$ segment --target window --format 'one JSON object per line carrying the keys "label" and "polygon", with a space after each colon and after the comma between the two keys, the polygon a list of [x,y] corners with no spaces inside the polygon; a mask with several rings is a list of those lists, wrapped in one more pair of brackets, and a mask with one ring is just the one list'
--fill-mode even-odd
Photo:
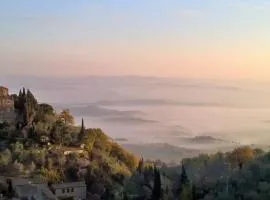
{"label": "window", "polygon": [[65,193],[65,189],[62,189],[62,193]]}
{"label": "window", "polygon": [[74,188],[71,188],[71,192],[74,192]]}
{"label": "window", "polygon": [[67,188],[67,193],[69,193],[69,188]]}

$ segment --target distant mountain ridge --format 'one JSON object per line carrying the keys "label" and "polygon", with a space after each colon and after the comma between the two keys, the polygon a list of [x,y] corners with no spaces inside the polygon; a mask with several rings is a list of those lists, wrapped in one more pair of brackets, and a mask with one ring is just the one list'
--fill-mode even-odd
{"label": "distant mountain ridge", "polygon": [[138,156],[142,156],[147,159],[152,160],[161,160],[168,163],[177,162],[177,163],[181,161],[181,159],[198,155],[200,152],[200,150],[194,149],[183,148],[174,146],[167,143],[155,143],[135,144],[121,143],[121,146]]}
{"label": "distant mountain ridge", "polygon": [[236,144],[240,145],[241,144],[235,141],[232,141],[225,139],[215,137],[207,135],[199,135],[201,136],[188,137],[184,138],[183,141],[188,143],[199,144]]}
{"label": "distant mountain ridge", "polygon": [[217,138],[210,136],[196,136],[187,140],[191,141],[189,142],[202,143],[217,142],[226,142],[226,140]]}

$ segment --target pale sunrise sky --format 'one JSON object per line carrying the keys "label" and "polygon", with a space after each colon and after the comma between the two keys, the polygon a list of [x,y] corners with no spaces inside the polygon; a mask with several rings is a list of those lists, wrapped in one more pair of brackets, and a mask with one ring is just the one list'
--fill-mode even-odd
{"label": "pale sunrise sky", "polygon": [[75,0],[0,0],[0,67],[2,75],[14,74],[71,76],[72,75],[133,75],[187,77],[206,78],[226,78],[230,79],[247,78],[259,80],[268,80],[270,76],[270,0]]}

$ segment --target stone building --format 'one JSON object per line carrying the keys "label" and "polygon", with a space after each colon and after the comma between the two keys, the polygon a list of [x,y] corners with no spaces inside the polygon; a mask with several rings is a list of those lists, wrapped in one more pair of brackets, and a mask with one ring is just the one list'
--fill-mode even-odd
{"label": "stone building", "polygon": [[14,197],[11,199],[26,200],[53,200],[66,199],[81,200],[85,200],[87,196],[87,187],[85,181],[77,182],[70,182],[55,184],[51,184],[38,180],[21,178],[17,177],[12,177],[0,176],[0,184],[6,188],[8,188],[8,182],[11,182]]}
{"label": "stone building", "polygon": [[52,186],[54,190],[55,196],[59,199],[71,198],[75,200],[85,200],[87,195],[87,187],[85,182],[83,181],[79,182],[71,182],[67,183],[53,184]]}
{"label": "stone building", "polygon": [[13,99],[9,94],[8,88],[1,86],[0,87],[0,123],[6,122],[10,123],[14,121],[15,117],[14,108],[14,101]]}

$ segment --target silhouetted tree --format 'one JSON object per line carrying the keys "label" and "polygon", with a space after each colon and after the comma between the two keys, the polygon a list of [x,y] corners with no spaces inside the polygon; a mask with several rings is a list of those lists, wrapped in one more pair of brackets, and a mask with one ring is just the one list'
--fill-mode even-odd
{"label": "silhouetted tree", "polygon": [[19,96],[13,96],[14,102],[14,106],[19,115],[21,119],[21,122],[23,126],[32,125],[32,123],[36,114],[38,107],[38,103],[34,96],[31,92],[30,90],[25,91],[25,89],[24,87],[22,92],[20,89]]}
{"label": "silhouetted tree", "polygon": [[144,169],[144,162],[143,158],[141,158],[138,164],[137,170],[139,173],[143,173]]}
{"label": "silhouetted tree", "polygon": [[180,180],[180,184],[189,184],[189,180],[186,172],[186,170],[183,162],[182,165],[182,170]]}
{"label": "silhouetted tree", "polygon": [[13,184],[11,179],[8,179],[7,181],[8,189],[7,191],[8,197],[11,197],[9,198],[13,197],[14,192],[13,188]]}
{"label": "silhouetted tree", "polygon": [[22,92],[20,88],[19,92],[19,96],[22,96]]}
{"label": "silhouetted tree", "polygon": [[192,187],[192,200],[197,200],[198,199],[197,196],[197,190],[196,185],[193,184]]}
{"label": "silhouetted tree", "polygon": [[84,141],[83,140],[85,137],[85,129],[84,120],[82,117],[81,128],[78,136],[78,140],[80,141]]}
{"label": "silhouetted tree", "polygon": [[26,94],[25,89],[23,86],[22,97],[25,97]]}
{"label": "silhouetted tree", "polygon": [[124,192],[123,196],[123,200],[128,200],[128,198],[126,192]]}
{"label": "silhouetted tree", "polygon": [[152,196],[151,200],[160,200],[161,196],[161,179],[159,170],[155,167],[154,170],[154,186],[152,192]]}
{"label": "silhouetted tree", "polygon": [[192,189],[190,185],[190,184],[186,171],[184,164],[183,162],[182,164],[182,169],[180,177],[179,186],[177,190],[177,195],[179,198],[179,200],[191,200],[192,198]]}

